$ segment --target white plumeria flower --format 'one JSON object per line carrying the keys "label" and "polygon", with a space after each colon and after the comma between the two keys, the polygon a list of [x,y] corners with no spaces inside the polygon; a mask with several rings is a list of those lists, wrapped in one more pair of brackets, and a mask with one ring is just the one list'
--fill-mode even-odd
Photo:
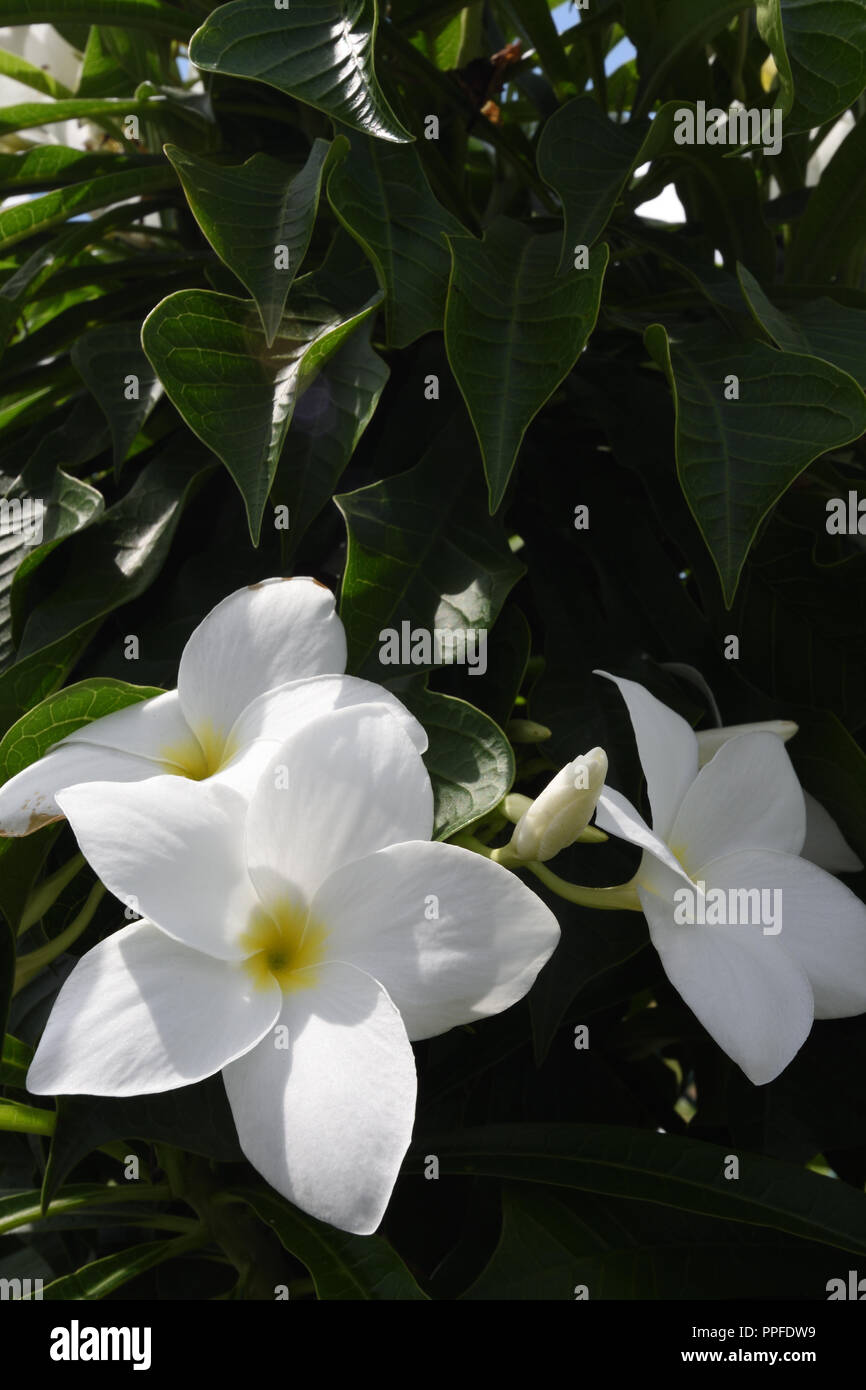
{"label": "white plumeria flower", "polygon": [[[667,977],[714,1039],[756,1085],[771,1081],[787,1066],[808,1036],[814,1018],[848,1017],[866,1011],[866,907],[844,884],[801,857],[806,823],[804,797],[781,737],[772,732],[749,732],[727,739],[700,771],[697,738],[686,721],[633,681],[608,675],[617,685],[629,709],[652,811],[652,830],[623,796],[607,787],[599,800],[595,823],[644,850],[634,883]],[[716,889],[727,894],[756,889],[781,892],[782,930],[768,934],[760,924],[712,925],[678,924],[675,905],[684,886],[704,901]]]}
{"label": "white plumeria flower", "polygon": [[[824,807],[806,790],[802,788],[806,807],[806,833],[801,856],[831,873],[856,872],[863,868],[863,862],[847,842],[837,824]],[[771,732],[787,743],[798,731],[798,725],[792,721],[773,720],[754,723],[721,727],[700,731],[696,735],[698,743],[699,767],[703,767],[730,738],[749,732]]]}
{"label": "white plumeria flower", "polygon": [[332,593],[313,579],[271,579],[233,593],[214,608],[192,633],[181,655],[177,689],[110,714],[68,736],[0,788],[0,836],[26,835],[63,815],[55,796],[62,788],[87,780],[134,783],[146,778],[186,778],[200,783],[214,776],[250,793],[274,746],[309,719],[330,709],[372,701],[388,703],[422,753],[428,744],[424,730],[395,697],[375,683],[340,675],[346,662],[346,639]]}
{"label": "white plumeria flower", "polygon": [[244,1154],[278,1191],[314,1216],[361,1235],[374,1231],[381,1220],[411,1136],[417,1088],[411,1042],[507,1009],[527,992],[559,940],[557,920],[540,899],[503,867],[459,847],[432,842],[433,791],[420,754],[389,706],[365,705],[318,717],[281,746],[248,805],[232,787],[213,779],[196,799],[183,779],[142,782],[127,788],[104,782],[67,788],[59,797],[84,853],[105,884],[122,898],[134,894],[146,919],[111,935],[80,959],[59,995],[28,1075],[28,1088],[38,1094],[138,1095],[185,1086],[221,1070]]}

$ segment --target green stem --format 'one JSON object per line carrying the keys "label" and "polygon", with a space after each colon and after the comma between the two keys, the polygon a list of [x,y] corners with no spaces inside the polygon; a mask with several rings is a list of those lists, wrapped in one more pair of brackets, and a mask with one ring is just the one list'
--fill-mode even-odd
{"label": "green stem", "polygon": [[552,891],[564,899],[582,906],[606,909],[622,909],[642,911],[635,887],[636,880],[606,888],[593,888],[574,884],[558,876],[539,862],[521,861],[512,851],[509,844],[493,851],[472,836],[464,833],[453,837],[451,842],[480,854],[509,869],[526,869],[532,873]]}
{"label": "green stem", "polygon": [[54,903],[68,883],[72,881],[86,862],[83,855],[79,853],[74,856],[51,875],[42,881],[27,899],[19,926],[18,933],[22,935],[43,916],[50,906]]}
{"label": "green stem", "polygon": [[19,958],[16,967],[13,997],[43,969],[73,944],[89,925],[106,890],[102,884],[97,881],[92,888],[82,909],[65,930],[45,945]]}
{"label": "green stem", "polygon": [[605,888],[593,888],[574,884],[559,877],[540,863],[533,863],[526,866],[534,875],[552,891],[565,900],[582,906],[606,909],[622,909],[642,911],[635,887],[635,879],[623,884]]}
{"label": "green stem", "polygon": [[[118,1187],[109,1187],[97,1197],[92,1194],[83,1195],[60,1196],[43,1211],[38,1193],[31,1207],[19,1209],[11,1216],[0,1220],[0,1235],[10,1232],[23,1225],[50,1218],[82,1211],[98,1214],[107,1208],[116,1205],[139,1203],[143,1201],[156,1202],[171,1202],[172,1194],[168,1184],[157,1186],[143,1185],[132,1192]],[[171,1229],[191,1230],[195,1224],[190,1218],[173,1217]],[[145,1220],[148,1224],[166,1226],[170,1216],[161,1214]],[[135,1220],[145,1221],[144,1216],[135,1216]]]}
{"label": "green stem", "polygon": [[734,71],[731,80],[732,91],[735,98],[745,103],[747,99],[747,95],[743,75],[744,68],[748,50],[750,11],[745,10],[740,13],[737,23],[737,48]]}
{"label": "green stem", "polygon": [[285,1266],[280,1245],[247,1206],[221,1192],[205,1161],[166,1145],[158,1145],[157,1150],[160,1162],[168,1178],[172,1193],[192,1208],[215,1243],[219,1245],[240,1276],[234,1297],[248,1300],[273,1301],[275,1286],[286,1283]]}

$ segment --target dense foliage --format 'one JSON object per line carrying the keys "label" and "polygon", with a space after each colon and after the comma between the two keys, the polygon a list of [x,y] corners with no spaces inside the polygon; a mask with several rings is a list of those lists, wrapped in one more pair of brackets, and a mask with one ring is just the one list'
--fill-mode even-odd
{"label": "dense foliage", "polygon": [[[202,615],[232,590],[275,574],[312,575],[339,593],[351,672],[397,691],[428,730],[439,839],[480,823],[511,789],[534,797],[564,763],[597,744],[608,752],[611,783],[640,805],[641,771],[624,705],[596,668],[638,680],[697,727],[784,718],[800,725],[788,748],[802,782],[866,859],[866,630],[864,626],[866,367],[866,12],[865,0],[597,0],[568,12],[539,0],[291,0],[235,0],[2,0],[0,147],[0,469],[6,501],[25,523],[0,536],[0,779],[6,780],[86,721],[175,685],[179,652]],[[559,917],[563,940],[526,1000],[499,1016],[418,1044],[419,1097],[414,1144],[379,1235],[353,1237],[316,1222],[267,1189],[243,1161],[219,1079],[149,1099],[47,1101],[27,1094],[23,1078],[58,988],[81,952],[123,923],[123,910],[77,862],[57,889],[76,842],[63,822],[0,844],[0,1007],[9,1009],[0,1075],[0,1275],[45,1279],[45,1297],[260,1297],[496,1299],[651,1298],[826,1297],[826,1285],[866,1255],[866,1017],[818,1022],[794,1062],[767,1086],[753,1086],[703,1029],[667,980],[641,914],[575,906],[532,883]],[[402,626],[487,631],[486,669],[380,658],[381,633]],[[565,849],[555,870],[582,885],[623,883],[639,855],[615,839]],[[705,113],[766,112],[761,139],[705,139]],[[674,223],[637,211],[673,184],[686,215]],[[27,24],[45,46],[31,59],[20,39]],[[77,923],[67,954],[50,946]],[[15,957],[43,950],[17,978]],[[862,898],[864,874],[844,880]]]}

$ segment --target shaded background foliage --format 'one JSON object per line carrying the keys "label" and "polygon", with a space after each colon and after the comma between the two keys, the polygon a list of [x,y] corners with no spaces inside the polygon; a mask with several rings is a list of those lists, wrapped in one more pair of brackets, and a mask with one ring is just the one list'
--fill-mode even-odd
{"label": "shaded background foliage", "polygon": [[[0,110],[0,468],[5,498],[45,500],[43,543],[0,538],[0,778],[9,777],[78,725],[175,681],[179,651],[203,613],[233,588],[276,573],[312,574],[340,591],[352,672],[393,685],[427,725],[441,837],[489,811],[513,783],[532,795],[564,761],[599,742],[609,751],[612,784],[638,799],[641,775],[625,713],[594,667],[637,678],[697,726],[714,722],[706,681],[727,723],[783,716],[801,724],[790,750],[801,778],[866,858],[866,677],[863,534],[829,534],[826,502],[862,487],[866,422],[866,5],[863,1],[597,0],[581,11],[536,0],[418,0],[208,4],[195,0],[2,0],[4,25],[49,25],[85,57],[74,89],[8,49],[0,71],[33,93]],[[37,1100],[23,1088],[28,1057],[73,958],[119,924],[121,908],[103,901],[83,938],[12,1000],[0,1071],[0,1275],[45,1278],[45,1297],[255,1297],[279,1278],[297,1298],[570,1299],[582,1283],[594,1298],[818,1298],[866,1247],[866,1018],[819,1023],[793,1064],[770,1086],[752,1087],[668,986],[639,914],[590,912],[553,899],[563,941],[527,999],[502,1016],[420,1044],[417,1135],[380,1235],[352,1238],[313,1221],[261,1186],[241,1158],[220,1081],[141,1101]],[[19,929],[31,889],[75,852],[69,829],[55,826],[0,846],[0,1005],[7,1010]],[[190,1249],[190,1211],[164,1173],[172,1150],[190,1153],[201,1183],[231,1189],[248,1218],[250,1267],[230,1265],[215,1239]],[[488,673],[380,665],[378,633],[402,623],[488,629]],[[675,143],[676,110],[736,101],[785,112],[781,152]],[[620,882],[634,870],[634,852],[615,843],[566,851],[556,869],[582,883]],[[84,870],[18,941],[24,951],[54,939],[83,907],[93,880]],[[553,731],[549,742],[509,747],[502,728],[527,714]],[[334,36],[345,23],[357,42],[358,70],[340,70]],[[666,221],[651,200],[675,188],[683,220]],[[739,1181],[722,1176],[729,1153],[740,1155]],[[140,1180],[124,1181],[126,1156],[140,1158]],[[429,1154],[442,1164],[438,1182],[422,1177]],[[579,1024],[590,1027],[590,1049],[573,1046]],[[724,399],[728,375],[739,377],[740,399]]]}

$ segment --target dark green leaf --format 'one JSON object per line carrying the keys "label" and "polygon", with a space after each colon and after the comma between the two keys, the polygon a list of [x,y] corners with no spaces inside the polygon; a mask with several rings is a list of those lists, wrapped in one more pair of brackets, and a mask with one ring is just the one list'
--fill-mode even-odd
{"label": "dark green leaf", "polygon": [[774,305],[748,270],[738,265],[738,273],[743,292],[756,320],[768,333],[778,347],[784,351],[807,354],[831,363],[849,374],[866,390],[866,311],[849,307],[823,296],[817,300],[791,304],[783,311]]}
{"label": "dark green leaf", "polygon": [[359,1300],[418,1301],[426,1298],[400,1257],[381,1235],[360,1236],[343,1232],[312,1217],[286,1202],[272,1191],[240,1188],[235,1191],[276,1234],[285,1248],[308,1268],[320,1300]]}
{"label": "dark green leaf", "polygon": [[451,262],[443,233],[459,236],[466,230],[437,200],[430,188],[417,151],[413,147],[390,145],[353,135],[349,157],[333,172],[328,183],[328,197],[341,222],[369,255],[386,296],[384,305],[388,343],[395,347],[405,347],[424,334],[442,328]]}
{"label": "dark green leaf", "polygon": [[[270,348],[278,331],[288,294],[309,245],[318,206],[321,183],[326,171],[343,156],[348,144],[341,138],[331,142],[315,139],[305,166],[299,172],[266,154],[255,154],[242,165],[221,165],[168,144],[164,150],[177,172],[196,220],[216,253],[251,293],[259,310],[267,344]],[[278,251],[288,256],[288,266],[279,266]]]}
{"label": "dark green leaf", "polygon": [[729,1299],[735,1289],[737,1298],[798,1297],[811,1288],[815,1299],[826,1297],[826,1281],[838,1274],[839,1255],[827,1247],[787,1237],[757,1227],[699,1217],[648,1203],[561,1192],[548,1192],[510,1183],[504,1193],[502,1238],[488,1266],[463,1297],[467,1299],[574,1301],[584,1286],[589,1299],[672,1300]]}
{"label": "dark green leaf", "polygon": [[401,698],[425,727],[430,740],[424,758],[434,789],[434,839],[445,840],[494,808],[510,789],[514,779],[515,767],[511,747],[502,731],[487,715],[463,700],[425,690],[401,692]]}
{"label": "dark green leaf", "polygon": [[57,1101],[57,1120],[43,1186],[43,1206],[47,1206],[59,1191],[67,1176],[81,1160],[95,1149],[111,1141],[136,1139],[166,1143],[218,1161],[235,1162],[242,1158],[222,1078],[218,1075],[202,1083],[159,1094],[122,1099],[62,1095]]}
{"label": "dark green leaf", "polygon": [[111,429],[115,470],[119,470],[140,430],[162,394],[162,388],[141,346],[141,331],[139,323],[111,324],[89,330],[78,339],[71,352],[71,360],[102,409]]}
{"label": "dark green leaf", "polygon": [[371,325],[368,319],[331,358],[296,406],[276,475],[273,494],[276,503],[289,506],[289,525],[285,555],[290,558],[314,519],[329,500],[375,410],[389,374],[387,366],[370,346]]}
{"label": "dark green leaf", "polygon": [[46,1285],[40,1296],[45,1300],[77,1301],[102,1299],[132,1279],[161,1263],[184,1253],[199,1241],[184,1237],[175,1239],[144,1243],[127,1250],[102,1258],[80,1268],[72,1274],[60,1278]]}
{"label": "dark green leaf", "polygon": [[[10,1034],[4,1034],[2,1048],[2,1057],[0,1057],[0,1085],[24,1088],[26,1074],[33,1057],[33,1049]],[[0,1227],[2,1227],[2,1216],[0,1216]]]}
{"label": "dark green leaf", "polygon": [[298,286],[288,305],[273,344],[269,347],[254,303],[207,291],[183,290],[166,299],[147,317],[141,333],[144,349],[173,403],[197,436],[222,459],[239,488],[246,507],[251,537],[258,544],[264,511],[298,394],[376,306],[374,300],[350,317]]}
{"label": "dark green leaf", "polygon": [[411,1171],[420,1171],[424,1152],[438,1155],[441,1172],[509,1178],[656,1203],[683,1211],[769,1228],[856,1254],[866,1253],[866,1205],[861,1194],[841,1182],[759,1155],[741,1155],[740,1178],[735,1182],[724,1176],[728,1151],[724,1146],[621,1126],[558,1124],[493,1125],[456,1134],[428,1136],[411,1151]]}
{"label": "dark green leaf", "polygon": [[202,70],[259,80],[322,111],[334,119],[382,139],[400,141],[411,139],[388,105],[375,74],[373,57],[378,11],[374,0],[293,0],[289,9],[275,8],[273,0],[236,0],[215,10],[193,36],[190,45],[190,60]]}
{"label": "dark green leaf", "polygon": [[758,0],[756,7],[758,29],[771,50],[779,74],[786,135],[819,127],[841,113],[854,102],[866,86],[866,8],[857,0],[833,0],[819,5],[813,0]]}
{"label": "dark green leaf", "polygon": [[559,234],[535,235],[531,230],[505,217],[489,226],[482,243],[468,237],[449,238],[454,263],[445,316],[445,338],[449,361],[470,413],[481,448],[488,485],[491,513],[499,508],[528,425],[576,363],[596,323],[609,248],[603,243],[592,250],[588,270],[573,269],[566,280],[556,278],[561,251]]}
{"label": "dark green leaf", "polygon": [[[646,333],[647,347],[666,373],[675,397],[677,467],[682,489],[714,560],[728,608],[732,603],[745,560],[760,523],[796,477],[822,452],[856,438],[866,430],[866,397],[849,375],[816,357],[775,351],[763,344],[721,340],[709,344],[688,339],[674,346],[662,325],[653,325]],[[738,398],[724,399],[732,377],[738,379]]]}
{"label": "dark green leaf", "polygon": [[[348,553],[342,588],[341,609],[349,647],[349,669],[373,680],[430,669],[435,662],[401,649],[399,662],[381,662],[385,630],[394,630],[402,640],[403,629],[475,631],[480,644],[524,567],[510,552],[500,525],[489,517],[459,450],[463,432],[433,446],[421,463],[403,474],[334,498],[346,520],[349,536]],[[476,666],[481,648],[476,647]]]}
{"label": "dark green leaf", "polygon": [[4,22],[9,25],[65,22],[72,24],[118,24],[185,39],[189,33],[191,21],[182,10],[158,0],[6,0],[3,13]]}
{"label": "dark green leaf", "polygon": [[171,187],[175,181],[173,171],[159,167],[131,170],[105,175],[47,193],[40,197],[19,203],[0,212],[0,250],[10,247],[32,235],[46,231],[63,223],[68,219],[111,204]]}

